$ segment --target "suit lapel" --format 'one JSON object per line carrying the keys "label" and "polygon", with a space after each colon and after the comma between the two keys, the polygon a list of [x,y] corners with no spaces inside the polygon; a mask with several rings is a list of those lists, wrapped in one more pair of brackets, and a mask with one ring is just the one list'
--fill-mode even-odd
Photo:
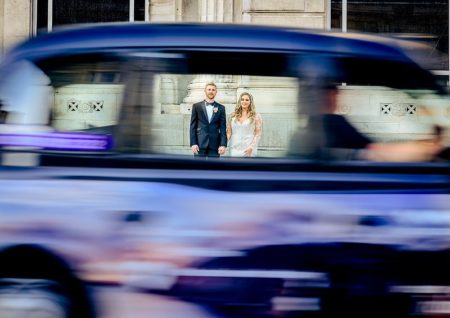
{"label": "suit lapel", "polygon": [[203,113],[205,117],[207,122],[209,122],[208,119],[208,117],[206,107],[205,102],[202,102],[201,105],[201,107],[203,111]]}
{"label": "suit lapel", "polygon": [[[216,103],[214,104],[213,113],[211,118],[211,122],[213,122],[214,119],[219,112],[220,112],[220,108],[218,104]],[[214,109],[217,109],[216,113],[215,111],[214,113]]]}
{"label": "suit lapel", "polygon": [[[210,123],[212,123],[214,119],[216,114],[217,114],[218,110],[218,108],[219,107],[215,106],[213,107],[213,111]],[[214,112],[214,108],[217,108],[217,112]]]}

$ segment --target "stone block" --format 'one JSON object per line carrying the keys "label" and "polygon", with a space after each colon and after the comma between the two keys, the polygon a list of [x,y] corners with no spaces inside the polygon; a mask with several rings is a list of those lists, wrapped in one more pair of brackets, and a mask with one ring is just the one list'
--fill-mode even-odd
{"label": "stone block", "polygon": [[70,131],[86,129],[87,128],[84,120],[80,120],[76,121],[67,119],[56,119],[52,121],[52,124],[53,128],[59,131]]}
{"label": "stone block", "polygon": [[270,149],[283,149],[287,150],[291,136],[295,131],[298,125],[298,121],[297,118],[287,114],[262,114],[263,122],[263,131],[260,142],[260,147]]}
{"label": "stone block", "polygon": [[243,76],[245,75],[235,78],[238,82],[238,89],[245,90],[249,88],[249,87],[254,88],[288,88],[297,90],[298,86],[298,81],[296,78],[284,77],[255,76]]}
{"label": "stone block", "polygon": [[367,95],[346,93],[348,94],[343,94],[339,95],[338,102],[338,113],[345,115],[367,115],[378,116],[379,112],[378,108],[373,106],[377,105],[371,105],[370,99]]}
{"label": "stone block", "polygon": [[192,111],[192,108],[193,104],[189,103],[182,103],[180,106],[180,113],[184,114],[188,114],[190,115]]}
{"label": "stone block", "polygon": [[[120,106],[122,101],[122,91],[123,87],[120,85],[70,85],[55,90],[53,111],[52,116],[54,123],[69,128],[66,130],[72,130],[73,127],[81,127],[79,129],[83,129],[93,127],[99,127],[116,123]],[[66,122],[71,120],[71,123]]]}
{"label": "stone block", "polygon": [[173,10],[175,5],[175,1],[171,0],[153,0],[149,2],[151,14],[152,13],[165,14],[169,14],[174,13]]}
{"label": "stone block", "polygon": [[184,116],[180,114],[162,114],[160,115],[155,115],[152,119],[152,137],[154,138],[153,143],[154,146],[177,146],[182,147],[184,144],[184,131],[186,130],[184,126]]}
{"label": "stone block", "polygon": [[183,128],[184,126],[183,144],[184,146],[189,147],[190,145],[190,115],[185,115],[183,118]]}
{"label": "stone block", "polygon": [[397,123],[390,123],[384,122],[380,123],[367,122],[363,123],[353,123],[353,124],[360,132],[370,134],[381,134],[379,133],[388,134],[395,134],[399,132],[399,127],[401,126]]}
{"label": "stone block", "polygon": [[324,29],[325,25],[325,14],[312,14],[292,13],[286,12],[288,13],[258,12],[253,12],[251,13],[246,13],[243,17],[243,21],[248,23],[270,25],[287,26],[291,26],[303,28]]}
{"label": "stone block", "polygon": [[3,13],[5,37],[28,37],[31,31],[29,22],[31,19],[30,13],[31,11],[31,1],[27,0],[4,0],[4,11]]}
{"label": "stone block", "polygon": [[279,0],[275,1],[271,0],[243,0],[243,7],[244,11],[305,11],[305,0]]}
{"label": "stone block", "polygon": [[269,149],[262,148],[258,149],[258,157],[272,157],[272,158],[276,157],[280,158],[281,157],[286,157],[287,152],[286,149]]}
{"label": "stone block", "polygon": [[160,21],[176,21],[175,2],[172,0],[153,0],[151,1],[150,2],[150,8],[149,6],[150,14],[150,20],[155,22]]}
{"label": "stone block", "polygon": [[320,12],[325,13],[325,4],[326,0],[305,0],[305,11],[308,12]]}
{"label": "stone block", "polygon": [[432,135],[433,133],[433,126],[431,125],[425,124],[415,121],[409,121],[405,120],[399,124],[398,134],[409,134],[414,135],[412,134],[427,135]]}
{"label": "stone block", "polygon": [[[17,44],[27,39],[28,37],[28,35],[18,36],[13,36],[5,35],[3,39],[4,49],[4,51],[6,51],[10,48],[11,48]],[[8,32],[7,28],[4,28],[4,29],[5,34],[9,33]]]}
{"label": "stone block", "polygon": [[247,90],[253,95],[255,105],[258,112],[263,113],[282,113],[297,114],[297,91],[287,88],[275,88],[271,89],[267,88],[252,88],[251,90]]}
{"label": "stone block", "polygon": [[175,114],[180,113],[180,105],[176,104],[164,104],[163,106],[162,104],[160,109],[161,109],[160,113],[163,114]]}
{"label": "stone block", "polygon": [[368,135],[371,139],[376,141],[379,142],[401,142],[413,140],[423,140],[430,139],[432,136],[428,134],[412,134],[410,133],[406,134],[398,133],[394,135],[390,134],[379,133],[377,134],[368,134]]}

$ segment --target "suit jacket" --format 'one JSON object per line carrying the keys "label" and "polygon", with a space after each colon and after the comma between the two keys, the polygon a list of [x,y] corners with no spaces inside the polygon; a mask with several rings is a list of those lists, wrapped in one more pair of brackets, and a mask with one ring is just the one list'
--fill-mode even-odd
{"label": "suit jacket", "polygon": [[205,102],[203,101],[193,105],[192,109],[190,125],[190,145],[198,145],[200,149],[217,149],[221,146],[227,146],[226,127],[226,114],[224,106],[216,102],[214,104],[214,108],[212,117],[210,123],[208,119]]}

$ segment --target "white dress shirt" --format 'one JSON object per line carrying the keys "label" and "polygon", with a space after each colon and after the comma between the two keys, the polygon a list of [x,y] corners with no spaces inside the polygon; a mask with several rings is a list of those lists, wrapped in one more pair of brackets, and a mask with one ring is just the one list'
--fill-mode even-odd
{"label": "white dress shirt", "polygon": [[214,108],[213,104],[208,104],[206,101],[205,103],[207,112],[208,120],[210,123],[211,121],[211,120],[213,113],[213,108]]}

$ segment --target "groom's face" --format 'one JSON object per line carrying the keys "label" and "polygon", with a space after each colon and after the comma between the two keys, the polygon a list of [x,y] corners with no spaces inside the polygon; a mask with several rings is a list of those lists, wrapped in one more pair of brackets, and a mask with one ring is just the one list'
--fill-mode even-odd
{"label": "groom's face", "polygon": [[212,85],[207,85],[205,89],[205,93],[206,97],[212,100],[213,99],[214,99],[217,93],[217,91],[216,87]]}

